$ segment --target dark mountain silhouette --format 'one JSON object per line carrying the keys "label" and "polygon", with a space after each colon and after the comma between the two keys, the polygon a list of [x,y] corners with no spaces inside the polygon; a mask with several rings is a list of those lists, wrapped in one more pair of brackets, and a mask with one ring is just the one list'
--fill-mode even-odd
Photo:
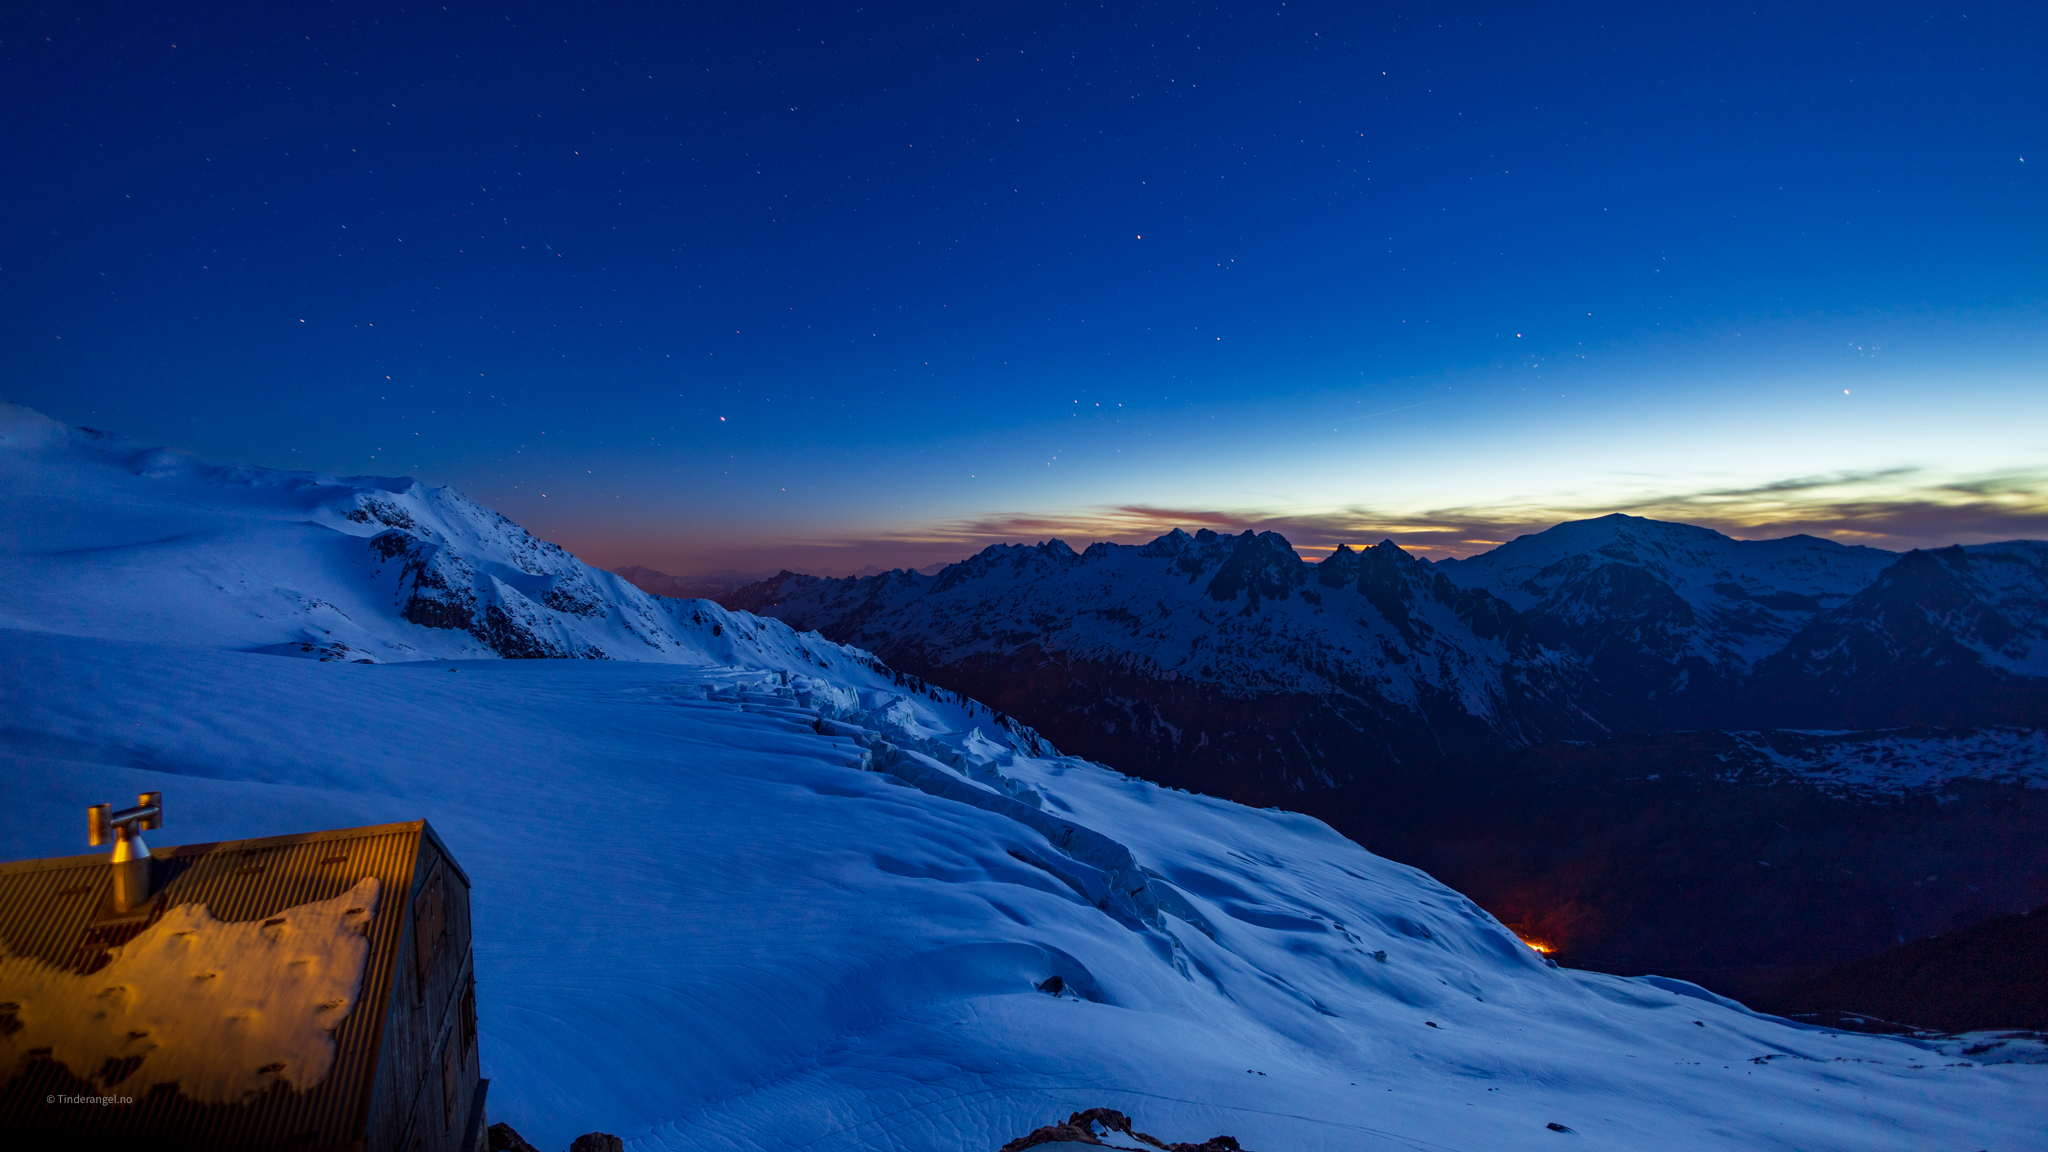
{"label": "dark mountain silhouette", "polygon": [[1507,755],[1437,760],[1393,767],[1314,798],[1313,813],[1378,854],[1416,865],[1469,895],[1518,933],[1554,948],[1560,963],[1629,975],[1656,974],[1689,979],[1738,998],[1761,995],[1895,945],[2026,910],[2048,900],[2048,735],[2032,728],[1981,730],[1911,729],[1880,733],[1694,732],[1624,735],[1594,744],[1549,744]]}
{"label": "dark mountain silhouette", "polygon": [[758,581],[760,576],[727,571],[700,575],[678,576],[635,565],[630,565],[612,570],[616,574],[648,594],[681,599],[708,599],[721,604],[736,591]]}
{"label": "dark mountain silhouette", "polygon": [[[2048,904],[2026,914],[1996,918],[1962,931],[1907,943],[1783,990],[1760,1005],[1779,1014],[1872,1030],[1892,1030],[1901,1025],[1952,1032],[2006,1029],[2048,1030]],[[1996,1038],[1985,1041],[1985,1049],[1997,1048]]]}

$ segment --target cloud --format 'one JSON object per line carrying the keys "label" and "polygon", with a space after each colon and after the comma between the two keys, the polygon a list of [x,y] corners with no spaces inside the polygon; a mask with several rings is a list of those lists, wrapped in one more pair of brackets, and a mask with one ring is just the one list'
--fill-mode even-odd
{"label": "cloud", "polygon": [[1618,513],[1697,524],[1740,538],[1772,538],[1803,533],[1895,550],[2018,538],[2048,538],[2048,473],[2019,472],[1959,479],[1936,478],[1917,468],[1790,477],[1754,485],[1646,495],[1635,500],[1591,502],[1506,502],[1403,512],[1359,506],[1317,511],[1107,505],[1062,512],[1002,513],[935,523],[861,542],[867,548],[884,544],[940,546],[971,552],[991,544],[1061,538],[1077,548],[1097,540],[1140,544],[1174,528],[1277,532],[1305,553],[1320,554],[1342,543],[1365,547],[1387,538],[1409,550],[1433,556],[1473,554],[1565,521]]}
{"label": "cloud", "polygon": [[1278,532],[1308,559],[1319,559],[1340,544],[1364,547],[1389,539],[1412,552],[1433,558],[1468,556],[1565,521],[1618,513],[1706,526],[1741,539],[1768,539],[1803,533],[1893,550],[2048,536],[2048,472],[2014,472],[1968,477],[1941,477],[1916,468],[1788,477],[1752,485],[1650,494],[1622,501],[1508,501],[1406,512],[1357,506],[1321,510],[1227,509],[1115,503],[1064,511],[990,513],[844,537],[721,547],[701,539],[671,555],[642,543],[608,542],[600,551],[667,571],[687,573],[720,566],[767,572],[783,567],[836,575],[864,568],[921,567],[960,560],[991,545],[1062,539],[1077,550],[1095,541],[1141,544],[1173,529]]}
{"label": "cloud", "polygon": [[1936,478],[1917,468],[1886,471],[1788,479],[1754,486],[1664,496],[1618,511],[1701,524],[1741,537],[1770,537],[1804,533],[1898,550],[2048,536],[2048,473],[2012,472],[1968,478]]}

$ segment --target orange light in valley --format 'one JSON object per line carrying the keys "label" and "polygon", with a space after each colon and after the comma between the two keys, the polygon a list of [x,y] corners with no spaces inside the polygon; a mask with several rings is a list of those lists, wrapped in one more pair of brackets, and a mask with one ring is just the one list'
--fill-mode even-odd
{"label": "orange light in valley", "polygon": [[1548,955],[1556,952],[1554,947],[1541,941],[1522,937],[1518,937],[1528,946],[1541,954]]}

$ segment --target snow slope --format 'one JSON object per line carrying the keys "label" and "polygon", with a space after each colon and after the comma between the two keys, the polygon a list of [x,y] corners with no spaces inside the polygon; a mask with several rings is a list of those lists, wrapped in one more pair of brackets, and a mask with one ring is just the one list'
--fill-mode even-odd
{"label": "snow slope", "polygon": [[6,552],[7,597],[0,601],[0,624],[73,634],[373,663],[440,658],[573,657],[783,666],[805,651],[786,629],[749,618],[742,624],[712,603],[651,597],[611,573],[597,570],[453,491],[399,478],[328,476],[204,462],[184,452],[143,447],[106,433],[64,427],[27,409],[0,403],[0,547]]}
{"label": "snow slope", "polygon": [[[2048,1067],[1965,1058],[1962,1046],[1836,1034],[1761,1017],[1681,983],[1551,969],[1483,912],[1420,872],[1373,856],[1311,818],[1163,789],[1069,757],[995,724],[984,707],[899,679],[856,653],[733,613],[720,637],[665,624],[668,648],[565,622],[562,635],[646,660],[321,660],[282,658],[272,629],[303,628],[276,584],[343,608],[369,644],[442,642],[444,631],[415,623],[327,537],[363,537],[277,511],[292,480],[251,469],[245,486],[173,474],[186,544],[156,546],[147,494],[87,442],[0,451],[0,496],[10,514],[0,576],[8,588],[72,577],[8,602],[0,674],[0,856],[78,853],[82,804],[157,788],[173,807],[163,844],[430,817],[472,877],[484,1062],[493,1112],[549,1148],[596,1127],[626,1135],[633,1149],[986,1149],[1082,1106],[1115,1106],[1169,1140],[1230,1133],[1260,1152],[1551,1147],[1754,1149],[2032,1148],[2048,1117]],[[714,643],[748,631],[761,639],[720,654]]]}
{"label": "snow slope", "polygon": [[[179,805],[170,843],[430,816],[474,878],[483,1045],[494,1114],[554,1148],[591,1127],[628,1134],[637,1149],[991,1148],[1056,1114],[1105,1103],[1176,1139],[1228,1132],[1263,1150],[1543,1147],[1557,1121],[1594,1147],[1627,1148],[2028,1148],[2048,1116],[2048,1067],[1985,1066],[1908,1042],[1796,1029],[1673,985],[1549,969],[1483,913],[1417,871],[1373,857],[1313,820],[1160,789],[1081,761],[1016,755],[952,704],[752,670],[559,661],[360,666],[15,632],[7,636],[5,855],[75,853],[80,804],[156,787]],[[1032,989],[1054,974],[1079,994],[1055,998]]]}

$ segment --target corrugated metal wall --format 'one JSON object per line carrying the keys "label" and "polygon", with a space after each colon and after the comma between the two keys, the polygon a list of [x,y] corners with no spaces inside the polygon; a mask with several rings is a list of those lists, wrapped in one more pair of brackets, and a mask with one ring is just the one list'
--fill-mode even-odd
{"label": "corrugated metal wall", "polygon": [[[472,1152],[462,1148],[480,1074],[476,1041],[460,1027],[462,997],[473,981],[468,879],[431,834],[422,841],[391,984],[391,1004],[367,1135],[370,1148],[402,1149],[411,1152]],[[455,1105],[451,1113],[444,1091],[444,1064],[452,1051],[459,1071]],[[420,936],[437,925],[442,935],[439,948]]]}
{"label": "corrugated metal wall", "polygon": [[[0,866],[0,936],[15,953],[89,973],[105,963],[104,950],[130,938],[176,904],[199,903],[224,922],[267,918],[296,905],[338,897],[366,876],[381,880],[378,909],[369,927],[370,950],[359,1001],[336,1032],[337,1059],[325,1080],[304,1093],[281,1085],[242,1105],[198,1105],[161,1086],[145,1094],[104,1080],[97,1069],[87,1073],[100,1083],[88,1083],[50,1060],[33,1058],[17,1069],[0,1069],[10,1080],[0,1091],[0,1133],[44,1132],[79,1137],[148,1136],[151,1149],[183,1147],[223,1150],[263,1148],[318,1149],[356,1142],[369,1133],[377,1052],[385,1046],[387,1018],[416,1009],[410,998],[395,1002],[389,994],[408,963],[410,900],[422,855],[440,858],[438,843],[423,822],[161,850],[156,867],[169,880],[142,918],[95,928],[106,912],[111,878],[103,855]],[[93,1106],[48,1104],[49,1095],[135,1095],[134,1105]],[[449,887],[461,890],[458,945],[445,950],[468,957],[467,884],[459,881]]]}

